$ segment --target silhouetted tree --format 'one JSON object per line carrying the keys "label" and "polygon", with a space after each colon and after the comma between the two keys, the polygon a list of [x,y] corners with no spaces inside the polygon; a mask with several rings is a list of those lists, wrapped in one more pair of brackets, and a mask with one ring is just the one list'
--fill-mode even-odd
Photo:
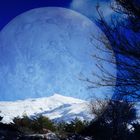
{"label": "silhouetted tree", "polygon": [[[97,103],[96,101],[96,105],[92,104],[91,109],[93,110],[91,110],[95,116],[95,118],[90,124],[86,130],[85,133],[88,135],[92,135],[95,139],[100,140],[104,139],[105,140],[127,140],[133,139],[132,138],[131,132],[128,126],[131,126],[131,124],[136,118],[136,111],[133,104],[126,101],[122,101],[106,100],[106,103],[104,100]],[[97,107],[98,106],[98,109]]]}
{"label": "silhouetted tree", "polygon": [[55,131],[56,127],[55,129],[55,124],[52,122],[54,121],[52,121],[48,118],[44,116],[40,116],[38,117],[33,119],[32,124],[32,129],[36,131],[37,132],[43,133],[43,129],[50,130],[51,131]]}
{"label": "silhouetted tree", "polygon": [[[102,36],[99,38],[95,38],[99,41],[104,44],[108,53],[113,49],[116,59],[116,61],[109,60],[96,55],[92,56],[97,60],[102,61],[102,63],[106,62],[112,65],[117,66],[117,78],[108,71],[99,63],[97,65],[101,72],[105,73],[100,78],[98,74],[94,74],[94,77],[98,77],[104,82],[99,83],[89,78],[86,80],[92,85],[89,87],[102,87],[115,86],[115,93],[112,100],[108,100],[106,104],[101,102],[101,111],[97,106],[92,108],[93,114],[96,114],[96,118],[89,127],[87,131],[91,134],[98,140],[104,139],[109,140],[122,140],[139,139],[139,123],[135,125],[130,124],[136,119],[136,111],[132,103],[126,102],[133,99],[139,102],[140,98],[140,92],[139,94],[140,88],[140,37],[139,39],[140,31],[140,5],[137,1],[133,0],[117,0],[112,6],[113,10],[117,13],[117,19],[114,15],[111,19],[110,23],[107,22],[98,6],[97,8],[100,19],[98,20],[98,24],[104,32],[111,45],[111,47],[106,39]],[[105,49],[98,46],[94,46],[102,52]],[[130,130],[129,126],[132,126],[134,130]],[[116,85],[112,82],[116,80]]]}
{"label": "silhouetted tree", "polygon": [[85,128],[89,125],[89,122],[85,120],[83,121],[77,118],[73,119],[72,121],[68,122],[61,122],[57,123],[57,128],[56,133],[59,133],[57,134],[61,137],[59,138],[68,139],[82,139],[82,136],[84,133]]}
{"label": "silhouetted tree", "polygon": [[[103,67],[101,63],[96,64],[100,70],[103,74],[100,78],[98,74],[94,74],[94,78],[98,77],[101,79],[102,83],[97,82],[91,79],[92,78],[87,78],[87,81],[91,84],[90,87],[107,87],[112,86],[115,87],[115,92],[114,97],[121,100],[123,97],[131,99],[140,100],[140,92],[139,94],[140,88],[140,13],[140,5],[137,1],[133,0],[116,0],[116,2],[112,4],[112,8],[113,8],[115,12],[120,14],[116,18],[114,14],[109,24],[105,19],[99,7],[97,7],[97,10],[99,14],[100,19],[97,22],[100,27],[104,32],[107,38],[106,40],[106,38],[102,36],[96,39],[102,43],[103,43],[106,48],[105,52],[107,50],[109,54],[112,49],[113,49],[115,57],[116,57],[116,61],[109,60],[100,56],[94,55],[93,58],[99,61],[102,61],[102,63],[107,63],[115,66],[116,64],[117,70],[117,76],[113,75]],[[105,50],[99,46],[94,46],[102,52]],[[116,80],[116,85],[114,86],[114,82],[112,82]],[[107,40],[108,38],[109,42]],[[109,44],[110,41],[110,46]]]}
{"label": "silhouetted tree", "polygon": [[31,118],[27,116],[23,116],[22,118],[18,117],[14,118],[13,120],[14,124],[18,130],[24,133],[25,134],[40,133],[48,133],[45,131],[49,130],[47,131],[55,131],[55,124],[50,120],[46,117],[42,116],[36,117],[35,118]]}
{"label": "silhouetted tree", "polygon": [[14,125],[13,123],[13,125],[21,132],[24,134],[32,134],[34,132],[32,128],[32,122],[33,120],[27,116],[25,114],[22,118],[18,117],[15,117],[13,120]]}

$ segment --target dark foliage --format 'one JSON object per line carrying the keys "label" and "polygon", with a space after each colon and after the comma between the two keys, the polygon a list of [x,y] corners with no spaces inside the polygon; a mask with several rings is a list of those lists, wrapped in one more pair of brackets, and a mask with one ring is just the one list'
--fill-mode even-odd
{"label": "dark foliage", "polygon": [[133,126],[134,130],[133,133],[136,139],[139,140],[140,138],[140,125],[137,121],[137,123],[134,123]]}
{"label": "dark foliage", "polygon": [[19,130],[20,131],[23,133],[27,134],[40,133],[47,133],[47,131],[55,131],[55,126],[53,122],[46,117],[42,116],[37,117],[33,118],[29,118],[28,116],[24,116],[21,118],[17,117],[13,119],[14,124]]}
{"label": "dark foliage", "polygon": [[75,137],[76,140],[76,136],[78,139],[80,136],[82,140],[82,136],[81,136],[86,127],[88,126],[89,122],[87,121],[81,121],[80,119],[76,118],[70,122],[61,122],[57,123],[57,132],[60,137],[64,139],[72,137]]}
{"label": "dark foliage", "polygon": [[[121,140],[131,140],[133,136],[134,137],[132,132],[130,128],[127,126],[131,126],[131,123],[137,118],[136,115],[136,111],[133,104],[125,101],[117,101],[109,100],[106,107],[102,109],[102,105],[100,101],[99,107],[101,104],[101,108],[100,106],[98,111],[97,111],[94,106],[91,107],[93,107],[92,110],[96,117],[88,126],[83,133],[84,134],[85,132],[85,135],[93,136],[95,139],[100,140]],[[95,114],[96,112],[98,113],[96,114]]]}
{"label": "dark foliage", "polygon": [[2,139],[7,140],[15,140],[19,138],[20,138],[21,134],[22,135],[20,131],[12,124],[6,124],[0,123],[0,139],[4,140]]}
{"label": "dark foliage", "polygon": [[[100,87],[108,87],[110,86],[115,88],[115,92],[114,97],[118,100],[125,98],[133,100],[138,101],[140,100],[140,92],[139,94],[140,88],[140,13],[140,4],[138,1],[132,0],[116,0],[116,2],[112,4],[112,7],[115,12],[120,14],[116,17],[112,16],[110,23],[107,22],[104,17],[99,7],[97,7],[97,8],[99,15],[99,20],[97,21],[107,38],[107,39],[102,36],[96,39],[102,43],[103,43],[106,49],[102,48],[101,49],[99,45],[94,47],[102,52],[104,50],[108,51],[109,54],[113,49],[116,60],[117,61],[108,60],[98,56],[93,56],[94,60],[95,58],[97,62],[102,60],[102,63],[98,63],[98,67],[103,74],[102,78],[97,74],[92,75],[95,77],[99,77],[103,83],[93,82],[92,78],[88,78],[87,81],[91,84],[90,86],[91,88]],[[114,68],[116,65],[117,72],[117,76],[113,75],[103,67],[103,63],[107,63],[110,65],[114,65]],[[116,80],[116,84],[114,87],[114,82],[112,82]],[[108,38],[109,42],[107,40]]]}
{"label": "dark foliage", "polygon": [[[130,28],[135,32],[140,32],[140,0],[116,0],[116,4],[118,8],[117,8],[118,10],[116,11],[120,11],[125,14],[128,15],[129,21],[130,21],[130,25],[129,28]],[[121,4],[122,8],[120,6]]]}
{"label": "dark foliage", "polygon": [[[99,78],[106,82],[100,83],[92,82],[92,79],[87,79],[87,81],[91,83],[91,87],[103,87],[114,86],[115,88],[115,93],[112,100],[107,102],[108,106],[101,106],[101,110],[97,110],[93,108],[93,113],[97,112],[96,119],[92,121],[92,122],[88,127],[85,132],[86,134],[94,137],[95,139],[100,140],[139,140],[140,136],[139,134],[140,130],[139,123],[134,123],[137,119],[136,115],[136,111],[133,106],[134,105],[126,101],[140,101],[140,92],[139,94],[140,88],[140,3],[135,0],[117,0],[112,6],[113,10],[117,13],[121,15],[120,18],[112,17],[111,21],[112,22],[108,24],[99,8],[97,9],[99,14],[100,19],[98,21],[99,25],[104,32],[108,39],[112,47],[109,46],[106,39],[102,37],[98,38],[99,41],[102,42],[109,52],[113,49],[116,58],[116,62],[111,60],[103,59],[102,57],[94,56],[94,58],[99,60],[103,63],[106,62],[113,65],[117,65],[117,79],[115,79],[116,77],[104,69],[102,65],[97,64],[100,69],[100,71],[104,73],[102,77]],[[117,80],[115,87],[112,83],[114,80]],[[97,46],[96,46],[97,49],[104,50]],[[94,74],[95,77],[99,75]]]}

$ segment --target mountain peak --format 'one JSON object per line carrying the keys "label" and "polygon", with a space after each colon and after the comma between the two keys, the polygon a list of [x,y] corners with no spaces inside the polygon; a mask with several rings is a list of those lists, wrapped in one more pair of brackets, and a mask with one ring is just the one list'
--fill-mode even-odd
{"label": "mountain peak", "polygon": [[65,103],[82,103],[87,101],[80,99],[68,96],[60,95],[62,94],[55,93],[54,95],[50,96],[50,99],[57,101],[55,102],[59,101]]}
{"label": "mountain peak", "polygon": [[55,93],[51,96],[56,97],[65,97],[63,95],[56,93]]}

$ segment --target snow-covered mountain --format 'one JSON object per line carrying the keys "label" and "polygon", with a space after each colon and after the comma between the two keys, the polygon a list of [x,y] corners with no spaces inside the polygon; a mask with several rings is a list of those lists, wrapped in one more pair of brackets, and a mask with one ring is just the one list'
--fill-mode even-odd
{"label": "snow-covered mountain", "polygon": [[21,117],[24,115],[30,116],[43,115],[48,117],[53,120],[59,121],[63,120],[64,121],[70,121],[76,117],[80,118],[82,120],[89,120],[93,118],[93,117],[90,113],[89,109],[88,108],[88,102],[86,101],[70,97],[63,96],[58,94],[54,94],[53,96],[40,98],[30,99],[14,101],[1,101],[0,104],[0,116],[4,117],[3,118],[2,122],[7,123],[13,122],[12,121],[13,118],[18,116]]}

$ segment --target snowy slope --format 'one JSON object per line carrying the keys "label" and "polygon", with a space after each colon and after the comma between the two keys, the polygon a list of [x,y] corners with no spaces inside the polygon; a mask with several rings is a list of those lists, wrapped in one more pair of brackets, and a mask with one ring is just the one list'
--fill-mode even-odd
{"label": "snowy slope", "polygon": [[86,119],[86,120],[90,120],[92,117],[89,110],[88,109],[88,102],[86,101],[70,97],[63,96],[58,94],[54,94],[53,96],[40,98],[23,100],[16,101],[10,102],[1,101],[0,104],[0,116],[4,117],[3,118],[2,122],[7,123],[12,122],[12,119],[17,116],[21,117],[24,115],[30,116],[43,115],[48,117],[53,120],[62,121],[60,120],[69,121],[77,117],[83,120]]}

